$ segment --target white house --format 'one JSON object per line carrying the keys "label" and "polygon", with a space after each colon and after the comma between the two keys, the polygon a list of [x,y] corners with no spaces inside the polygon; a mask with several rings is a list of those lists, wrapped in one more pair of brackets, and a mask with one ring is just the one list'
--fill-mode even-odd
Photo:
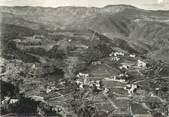
{"label": "white house", "polygon": [[122,69],[120,70],[124,69],[126,70],[130,67],[128,65],[124,65],[124,64],[118,68]]}
{"label": "white house", "polygon": [[140,67],[146,67],[146,63],[140,60],[137,61],[137,66]]}
{"label": "white house", "polygon": [[117,57],[112,57],[112,60],[115,61],[119,61],[121,59]]}
{"label": "white house", "polygon": [[89,77],[89,74],[87,74],[79,72],[76,76],[79,77],[86,77],[84,78]]}
{"label": "white house", "polygon": [[81,88],[83,88],[84,83],[82,81],[78,80],[75,81],[77,85]]}
{"label": "white house", "polygon": [[128,55],[132,58],[135,58],[137,56],[133,54]]}
{"label": "white house", "polygon": [[16,99],[10,99],[10,104],[13,104],[18,102],[20,100]]}
{"label": "white house", "polygon": [[54,86],[48,86],[46,90],[46,93],[51,93],[49,92],[56,90],[60,90]]}
{"label": "white house", "polygon": [[114,56],[124,56],[124,53],[122,52],[116,52],[115,51]]}
{"label": "white house", "polygon": [[101,88],[100,84],[100,80],[97,80],[95,84],[98,90],[99,89],[100,91]]}

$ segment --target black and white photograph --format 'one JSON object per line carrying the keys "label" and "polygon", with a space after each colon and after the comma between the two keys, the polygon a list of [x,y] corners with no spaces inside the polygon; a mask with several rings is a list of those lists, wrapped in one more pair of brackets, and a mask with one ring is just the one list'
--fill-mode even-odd
{"label": "black and white photograph", "polygon": [[169,0],[0,0],[0,102],[0,117],[169,117]]}

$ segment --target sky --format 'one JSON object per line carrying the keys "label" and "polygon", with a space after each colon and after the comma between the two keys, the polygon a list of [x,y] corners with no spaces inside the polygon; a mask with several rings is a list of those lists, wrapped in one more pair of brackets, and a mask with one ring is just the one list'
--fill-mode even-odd
{"label": "sky", "polygon": [[51,7],[68,6],[78,6],[95,7],[103,7],[107,5],[127,4],[130,5],[136,6],[136,7],[144,9],[157,10],[169,10],[169,0],[0,0],[0,6],[34,6]]}

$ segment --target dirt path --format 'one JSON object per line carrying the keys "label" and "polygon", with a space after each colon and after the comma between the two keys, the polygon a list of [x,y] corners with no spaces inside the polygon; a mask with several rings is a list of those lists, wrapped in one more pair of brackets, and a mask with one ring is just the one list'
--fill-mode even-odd
{"label": "dirt path", "polygon": [[103,94],[105,98],[109,101],[113,108],[118,109],[119,109],[115,104],[107,95]]}

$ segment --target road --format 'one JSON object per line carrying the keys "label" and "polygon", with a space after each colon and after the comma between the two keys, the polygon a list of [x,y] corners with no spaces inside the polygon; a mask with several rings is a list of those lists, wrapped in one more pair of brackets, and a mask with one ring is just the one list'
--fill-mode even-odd
{"label": "road", "polygon": [[103,94],[105,98],[109,101],[113,108],[118,109],[119,109],[111,99],[105,94]]}

